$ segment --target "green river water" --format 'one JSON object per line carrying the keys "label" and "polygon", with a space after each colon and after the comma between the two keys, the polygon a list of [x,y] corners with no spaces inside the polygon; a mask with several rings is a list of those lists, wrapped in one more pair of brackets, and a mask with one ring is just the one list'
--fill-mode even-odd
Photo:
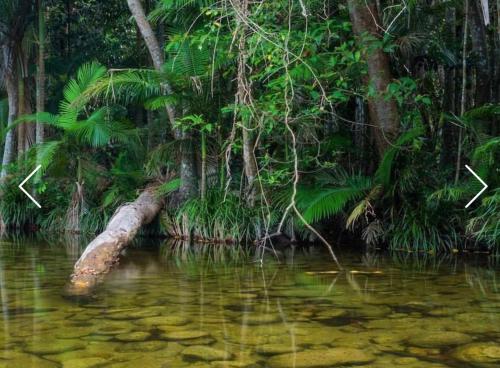
{"label": "green river water", "polygon": [[164,250],[169,247],[138,247],[127,251],[120,264],[90,298],[76,299],[64,296],[64,288],[80,250],[74,245],[17,240],[0,240],[0,286],[1,308],[0,333],[0,367],[24,368],[83,367],[342,367],[500,367],[500,303],[498,262],[485,256],[448,257],[354,253],[340,253],[346,271],[338,273],[326,254],[318,249],[287,251],[279,263],[269,255],[262,264],[250,260],[232,264],[216,261],[215,256],[177,257]]}

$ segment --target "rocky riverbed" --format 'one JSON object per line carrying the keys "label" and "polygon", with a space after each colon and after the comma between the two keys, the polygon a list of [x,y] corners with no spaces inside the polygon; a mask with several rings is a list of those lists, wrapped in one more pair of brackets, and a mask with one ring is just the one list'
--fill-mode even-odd
{"label": "rocky riverbed", "polygon": [[410,368],[479,367],[490,368],[500,366],[500,297],[495,282],[496,270],[474,268],[473,279],[465,268],[451,270],[446,264],[442,269],[410,271],[391,262],[370,268],[354,258],[349,266],[351,270],[363,269],[365,273],[325,273],[333,268],[332,264],[317,258],[298,257],[292,267],[271,262],[262,268],[250,263],[238,266],[185,268],[167,260],[159,261],[140,252],[129,254],[120,267],[90,299],[78,300],[65,298],[62,292],[72,261],[50,249],[28,249],[23,252],[3,254],[0,266],[2,307],[2,322],[0,326],[0,367],[72,368],[199,367],[405,367]]}

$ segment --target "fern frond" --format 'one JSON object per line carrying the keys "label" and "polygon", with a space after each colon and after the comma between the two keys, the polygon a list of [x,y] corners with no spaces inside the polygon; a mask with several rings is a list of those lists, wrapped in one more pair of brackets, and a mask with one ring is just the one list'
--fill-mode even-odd
{"label": "fern frond", "polygon": [[49,141],[35,146],[37,153],[39,162],[44,170],[53,163],[56,156],[58,152],[62,146],[64,142],[62,141]]}
{"label": "fern frond", "polygon": [[364,177],[358,176],[352,178],[348,184],[344,187],[324,189],[316,189],[300,188],[297,194],[297,206],[303,211],[303,215],[306,221],[313,223],[318,222],[341,212],[349,202],[360,198],[371,186],[371,179]]}
{"label": "fern frond", "polygon": [[60,105],[60,110],[61,114],[72,113],[76,110],[77,112],[86,102],[86,100],[82,98],[85,94],[86,90],[95,84],[102,78],[103,78],[106,72],[106,68],[97,62],[85,63],[78,69],[77,76],[69,81],[63,91],[64,98]]}

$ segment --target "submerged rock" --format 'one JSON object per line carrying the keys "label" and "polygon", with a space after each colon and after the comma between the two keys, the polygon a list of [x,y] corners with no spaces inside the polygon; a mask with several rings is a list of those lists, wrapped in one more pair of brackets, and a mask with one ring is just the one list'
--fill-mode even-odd
{"label": "submerged rock", "polygon": [[290,367],[301,368],[324,367],[328,367],[355,364],[366,364],[371,362],[374,360],[374,356],[359,349],[338,347],[329,349],[307,351],[278,355],[274,356],[267,361],[270,367],[281,367],[286,368]]}
{"label": "submerged rock", "polygon": [[73,327],[69,327],[60,329],[56,331],[55,336],[56,338],[61,339],[71,339],[78,338],[90,335],[94,332],[94,328],[90,326],[78,327],[74,326]]}
{"label": "submerged rock", "polygon": [[354,308],[353,312],[355,316],[360,317],[369,318],[380,317],[384,317],[389,315],[392,313],[392,309],[388,306],[384,305],[365,305],[355,309]]}
{"label": "submerged rock", "polygon": [[218,361],[231,360],[233,356],[232,354],[226,351],[206,346],[200,345],[190,346],[183,350],[181,354],[188,358],[193,358],[198,360],[213,361]]}
{"label": "submerged rock", "polygon": [[138,342],[147,340],[151,335],[149,332],[137,331],[138,332],[133,332],[116,335],[115,338],[120,341],[127,342]]}
{"label": "submerged rock", "polygon": [[456,329],[460,331],[472,333],[493,333],[498,331],[499,318],[497,314],[488,313],[482,312],[470,312],[466,313],[461,313],[456,315],[455,318],[458,322]]}
{"label": "submerged rock", "polygon": [[155,317],[160,315],[160,311],[150,308],[146,308],[144,309],[134,310],[116,311],[106,314],[106,318],[114,320],[128,320],[146,318],[151,317]]}
{"label": "submerged rock", "polygon": [[290,344],[269,343],[271,344],[264,344],[260,346],[257,347],[257,352],[266,355],[272,355],[290,353],[302,350],[300,347],[295,347]]}
{"label": "submerged rock", "polygon": [[249,358],[243,358],[243,359],[224,361],[213,361],[210,366],[210,367],[217,368],[260,368],[261,366],[255,361]]}
{"label": "submerged rock", "polygon": [[30,353],[41,355],[54,354],[58,354],[71,351],[83,349],[87,346],[79,340],[59,339],[47,339],[45,340],[34,343],[27,346],[26,351]]}
{"label": "submerged rock", "polygon": [[115,335],[124,334],[129,332],[133,329],[133,325],[127,322],[118,321],[114,321],[104,320],[105,321],[99,322],[99,326],[95,329],[94,333],[98,335]]}
{"label": "submerged rock", "polygon": [[460,345],[469,343],[473,340],[470,336],[463,333],[450,331],[435,332],[423,331],[411,337],[407,341],[410,345],[427,348],[436,348],[452,346]]}
{"label": "submerged rock", "polygon": [[277,314],[257,314],[253,313],[251,314],[246,314],[242,316],[241,321],[242,324],[253,325],[266,325],[272,323],[276,323],[281,322],[281,317]]}
{"label": "submerged rock", "polygon": [[188,324],[190,321],[186,318],[179,316],[159,316],[155,317],[150,317],[141,319],[134,321],[138,325],[151,327],[158,326],[180,326]]}
{"label": "submerged rock", "polygon": [[63,362],[63,368],[93,368],[103,366],[107,361],[106,359],[97,357],[86,357],[88,358],[71,359]]}
{"label": "submerged rock", "polygon": [[452,356],[456,359],[460,361],[468,363],[478,367],[483,367],[487,368],[492,367],[496,367],[500,366],[500,344],[492,342],[487,342],[483,343],[473,343],[458,347],[452,352]]}
{"label": "submerged rock", "polygon": [[185,330],[183,331],[176,331],[166,332],[161,335],[161,337],[166,339],[169,340],[174,340],[174,341],[178,340],[197,339],[210,336],[209,335],[209,333],[202,331]]}
{"label": "submerged rock", "polygon": [[156,351],[164,349],[168,346],[167,342],[161,341],[148,341],[144,342],[132,342],[120,345],[115,350],[118,352],[140,352],[144,353]]}
{"label": "submerged rock", "polygon": [[57,364],[48,360],[43,359],[34,355],[20,352],[12,351],[2,351],[0,354],[0,368],[22,368],[26,367],[47,368],[56,368],[59,366]]}

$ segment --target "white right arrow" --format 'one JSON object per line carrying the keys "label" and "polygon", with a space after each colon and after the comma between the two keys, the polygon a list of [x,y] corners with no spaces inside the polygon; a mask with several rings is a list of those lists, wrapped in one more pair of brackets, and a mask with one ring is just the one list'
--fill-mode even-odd
{"label": "white right arrow", "polygon": [[464,166],[483,184],[483,188],[473,197],[465,207],[466,209],[488,188],[488,186],[472,169],[467,165]]}

